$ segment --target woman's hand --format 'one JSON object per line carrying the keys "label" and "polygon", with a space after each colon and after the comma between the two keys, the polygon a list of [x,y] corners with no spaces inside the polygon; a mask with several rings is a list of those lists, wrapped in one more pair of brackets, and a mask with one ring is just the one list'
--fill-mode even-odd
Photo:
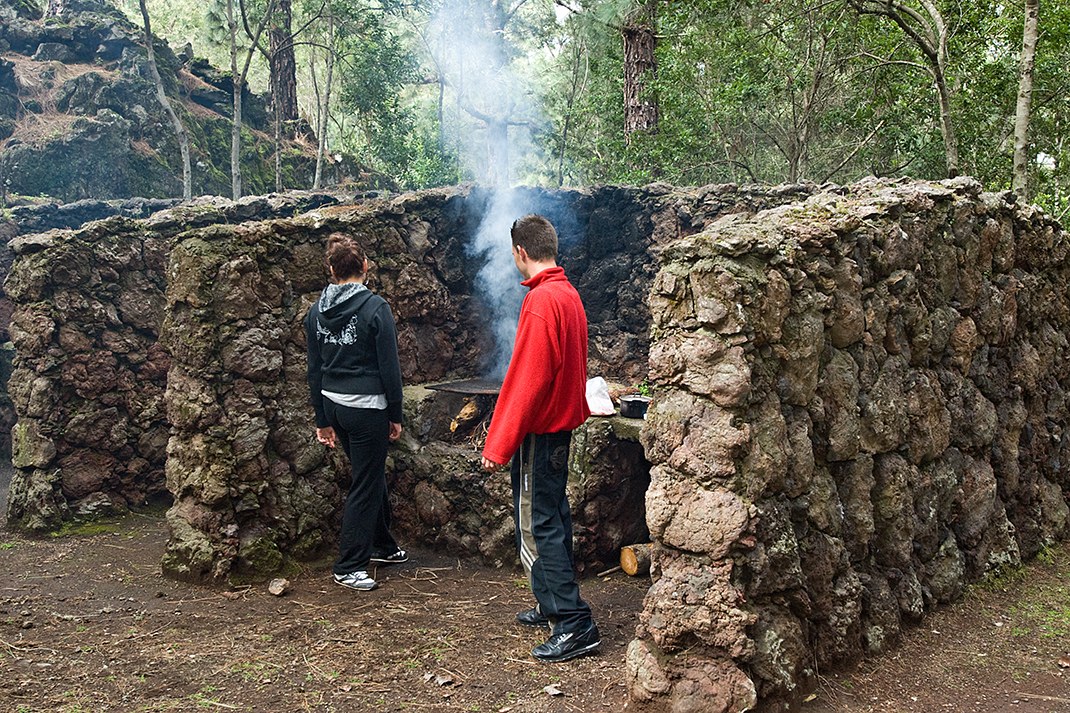
{"label": "woman's hand", "polygon": [[400,423],[389,422],[389,433],[388,438],[390,442],[396,441],[400,438],[403,429]]}
{"label": "woman's hand", "polygon": [[337,438],[333,427],[327,427],[323,428],[316,428],[316,440],[332,449],[336,447]]}

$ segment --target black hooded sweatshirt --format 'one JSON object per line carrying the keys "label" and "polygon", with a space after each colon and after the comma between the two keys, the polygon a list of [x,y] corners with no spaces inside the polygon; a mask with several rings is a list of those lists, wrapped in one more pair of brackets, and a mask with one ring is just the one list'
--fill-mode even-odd
{"label": "black hooded sweatshirt", "polygon": [[308,354],[308,381],[317,428],[330,426],[325,416],[322,391],[353,395],[386,394],[388,420],[395,423],[402,423],[402,385],[394,318],[386,301],[358,283],[328,285],[306,314],[305,325]]}

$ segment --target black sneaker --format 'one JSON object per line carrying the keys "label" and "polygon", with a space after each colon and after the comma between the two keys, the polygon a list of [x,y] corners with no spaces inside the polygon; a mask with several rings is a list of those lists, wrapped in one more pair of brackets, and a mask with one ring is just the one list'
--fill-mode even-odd
{"label": "black sneaker", "polygon": [[537,659],[544,662],[561,662],[596,652],[600,646],[600,635],[596,626],[592,623],[587,629],[577,631],[554,634],[545,642],[534,648],[531,653]]}
{"label": "black sneaker", "polygon": [[400,548],[391,554],[373,553],[370,558],[371,562],[382,564],[395,564],[407,562],[409,558],[407,552]]}
{"label": "black sneaker", "polygon": [[537,607],[518,612],[515,618],[518,623],[524,626],[531,627],[544,627],[549,625],[549,619],[540,612]]}

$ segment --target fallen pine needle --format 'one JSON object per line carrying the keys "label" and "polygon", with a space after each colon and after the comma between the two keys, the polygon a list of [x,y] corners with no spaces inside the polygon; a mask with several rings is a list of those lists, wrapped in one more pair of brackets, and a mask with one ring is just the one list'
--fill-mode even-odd
{"label": "fallen pine needle", "polygon": [[1015,692],[1013,695],[1023,698],[1032,699],[1037,699],[1052,702],[1070,703],[1070,699],[1058,697],[1027,693]]}
{"label": "fallen pine needle", "polygon": [[13,650],[22,652],[23,651],[29,651],[34,649],[31,647],[27,647],[25,648],[17,646],[1,639],[0,638],[0,643],[1,643]]}

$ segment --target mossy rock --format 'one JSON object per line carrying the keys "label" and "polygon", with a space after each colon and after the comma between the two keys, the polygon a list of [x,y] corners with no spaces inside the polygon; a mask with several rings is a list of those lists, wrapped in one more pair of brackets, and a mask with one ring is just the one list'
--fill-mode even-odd
{"label": "mossy rock", "polygon": [[267,576],[280,572],[283,568],[286,559],[271,536],[263,535],[242,543],[239,548],[240,568],[240,573]]}

